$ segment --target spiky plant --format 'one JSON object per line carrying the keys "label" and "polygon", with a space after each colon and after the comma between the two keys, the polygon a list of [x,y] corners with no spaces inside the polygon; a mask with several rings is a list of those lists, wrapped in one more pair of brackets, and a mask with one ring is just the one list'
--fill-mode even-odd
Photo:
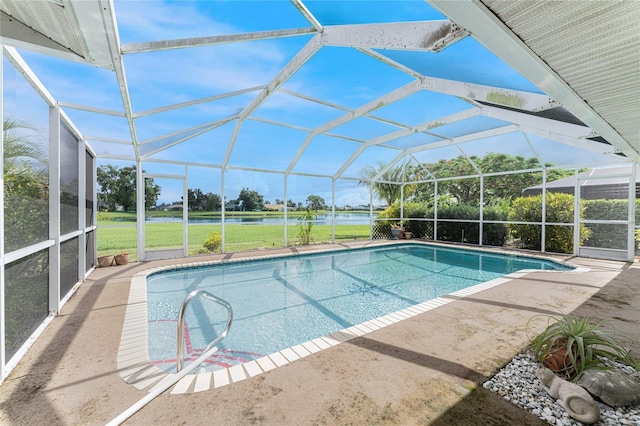
{"label": "spiky plant", "polygon": [[[551,315],[548,327],[536,337],[532,341],[529,346],[537,360],[568,380],[577,380],[585,370],[596,368],[601,369],[607,368],[600,357],[624,363],[640,371],[640,365],[619,339],[623,338],[632,339],[616,333],[611,327],[607,327],[605,321],[593,321],[588,317],[566,316],[560,317]],[[553,365],[553,358],[558,355],[565,360],[561,363]]]}

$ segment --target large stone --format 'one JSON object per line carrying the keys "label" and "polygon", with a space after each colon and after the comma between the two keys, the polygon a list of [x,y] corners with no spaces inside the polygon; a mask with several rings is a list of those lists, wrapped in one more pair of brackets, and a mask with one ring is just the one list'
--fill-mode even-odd
{"label": "large stone", "polygon": [[616,407],[640,405],[640,384],[630,376],[619,370],[586,370],[577,383],[609,406]]}

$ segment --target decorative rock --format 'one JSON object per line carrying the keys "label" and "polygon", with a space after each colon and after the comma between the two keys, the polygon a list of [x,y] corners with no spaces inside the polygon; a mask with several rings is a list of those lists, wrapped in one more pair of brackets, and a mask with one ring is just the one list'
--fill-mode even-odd
{"label": "decorative rock", "polygon": [[[569,414],[573,418],[583,423],[590,424],[594,423],[600,419],[600,410],[598,405],[587,391],[579,385],[572,383],[557,376],[549,369],[540,365],[535,373],[542,383],[544,389],[551,397],[555,398],[557,403],[561,405]],[[552,410],[545,407],[544,411],[549,415],[552,414]],[[554,420],[553,424],[555,424],[555,417],[551,416]],[[545,418],[550,423],[552,422]]]}
{"label": "decorative rock", "polygon": [[577,383],[609,406],[616,407],[631,406],[640,404],[640,384],[621,371],[615,370],[586,370]]}
{"label": "decorative rock", "polygon": [[[545,391],[540,388],[540,383],[534,374],[538,363],[531,353],[517,354],[512,361],[499,371],[489,380],[492,382],[491,391],[495,393],[501,392],[503,396],[510,396],[514,404],[532,413],[543,420],[546,415],[543,411],[543,407],[548,407],[555,416],[555,424],[565,426],[581,426],[581,423],[569,417],[566,411],[562,409]],[[640,405],[628,407],[611,407],[603,403],[599,403],[601,418],[596,426],[619,426],[625,423],[635,426],[640,426]],[[603,358],[603,363],[623,372],[640,382],[640,372],[622,364],[609,361]],[[520,398],[517,402],[513,395],[527,393],[527,398]]]}

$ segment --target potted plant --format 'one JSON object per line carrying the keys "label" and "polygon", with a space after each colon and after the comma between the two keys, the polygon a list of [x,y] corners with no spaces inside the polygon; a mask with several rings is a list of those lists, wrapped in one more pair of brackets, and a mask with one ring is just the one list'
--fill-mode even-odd
{"label": "potted plant", "polygon": [[130,254],[124,252],[126,251],[122,250],[121,253],[115,256],[115,261],[117,265],[125,265],[129,263],[130,259]]}
{"label": "potted plant", "polygon": [[104,256],[98,257],[98,266],[101,267],[107,267],[112,265],[114,261],[114,256],[112,255],[106,255],[108,256]]}
{"label": "potted plant", "polygon": [[393,224],[391,227],[391,233],[394,240],[395,240],[399,239],[401,235],[404,231],[404,228],[399,224]]}
{"label": "potted plant", "polygon": [[606,368],[599,358],[602,357],[629,365],[640,370],[640,365],[620,341],[618,337],[627,337],[616,334],[614,330],[605,326],[604,321],[592,322],[591,318],[570,316],[558,317],[550,316],[548,327],[536,337],[532,341],[529,346],[537,360],[558,375],[568,380],[577,380],[585,370],[593,368]]}

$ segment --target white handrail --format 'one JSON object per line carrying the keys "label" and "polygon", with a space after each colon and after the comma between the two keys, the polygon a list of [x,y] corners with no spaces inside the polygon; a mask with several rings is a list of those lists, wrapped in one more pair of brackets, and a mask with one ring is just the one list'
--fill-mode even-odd
{"label": "white handrail", "polygon": [[[177,374],[169,374],[151,389],[149,393],[128,408],[108,423],[107,426],[118,426],[158,396],[167,390],[205,361],[219,349],[215,345],[227,335],[232,321],[232,309],[230,304],[222,299],[218,298],[203,290],[195,290],[186,297],[181,309],[181,317],[188,302],[199,293],[206,293],[206,297],[226,307],[228,311],[228,315],[226,327],[222,334],[207,346],[201,356],[189,364],[184,368],[179,368]],[[182,346],[182,340],[178,345]]]}
{"label": "white handrail", "polygon": [[221,305],[226,308],[228,313],[226,325],[222,333],[205,348],[205,352],[210,348],[215,346],[219,342],[226,337],[231,325],[233,317],[233,311],[231,305],[223,299],[217,297],[206,291],[201,289],[197,289],[189,293],[183,302],[178,316],[177,329],[177,372],[181,371],[183,367],[183,349],[184,317],[186,309],[190,301],[198,295],[202,295],[204,297]]}

